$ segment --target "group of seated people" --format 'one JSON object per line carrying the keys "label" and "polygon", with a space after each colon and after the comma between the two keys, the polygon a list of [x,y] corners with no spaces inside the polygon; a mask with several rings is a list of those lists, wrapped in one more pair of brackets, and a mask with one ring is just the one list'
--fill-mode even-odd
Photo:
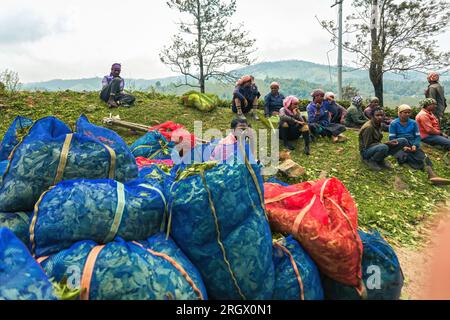
{"label": "group of seated people", "polygon": [[[346,109],[338,104],[333,93],[317,89],[311,93],[312,98],[306,109],[307,113],[307,118],[301,114],[299,107],[299,100],[293,96],[284,96],[280,91],[280,85],[275,82],[270,85],[270,92],[264,97],[264,109],[266,117],[278,116],[280,138],[289,150],[295,149],[290,141],[297,140],[302,136],[305,143],[304,153],[310,155],[310,142],[319,136],[331,138],[333,142],[343,142],[347,140],[342,134],[348,128],[359,128],[359,145],[361,157],[370,169],[377,171],[385,169],[392,169],[392,165],[384,160],[390,155],[394,156],[400,165],[407,164],[414,170],[426,170],[431,183],[438,185],[450,184],[450,180],[437,177],[432,168],[432,162],[420,147],[422,141],[432,146],[443,147],[447,152],[446,156],[450,157],[450,138],[441,131],[438,118],[434,114],[437,107],[437,101],[429,97],[421,102],[422,110],[417,116],[415,120],[411,119],[412,109],[409,105],[401,105],[398,109],[398,119],[392,119],[386,116],[378,98],[372,98],[367,108],[363,110],[363,98],[359,96],[354,96],[350,107]],[[233,95],[233,111],[238,114],[238,119],[245,120],[245,114],[251,112],[254,118],[257,119],[256,111],[260,94],[254,82],[250,76],[245,76],[238,82]],[[383,143],[383,132],[389,132],[389,142]]]}

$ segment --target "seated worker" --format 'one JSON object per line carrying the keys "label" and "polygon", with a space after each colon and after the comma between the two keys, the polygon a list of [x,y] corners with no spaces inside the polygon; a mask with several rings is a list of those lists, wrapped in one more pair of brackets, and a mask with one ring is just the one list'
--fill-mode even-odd
{"label": "seated worker", "polygon": [[237,113],[238,118],[242,119],[246,119],[245,115],[251,111],[254,119],[259,121],[259,118],[256,112],[258,105],[258,95],[255,91],[255,87],[252,83],[252,79],[251,76],[243,76],[237,83],[233,93],[233,100],[232,109],[234,113]]}
{"label": "seated worker", "polygon": [[432,146],[440,146],[450,153],[450,140],[449,136],[442,132],[440,128],[439,121],[434,114],[436,112],[437,104],[436,100],[429,98],[422,101],[421,102],[422,109],[416,117],[416,121],[418,125],[421,136],[422,141]]}
{"label": "seated worker", "polygon": [[119,106],[129,106],[133,105],[135,101],[135,97],[129,94],[124,94],[124,88],[125,84],[124,79],[120,77],[121,69],[121,65],[117,63],[112,65],[111,72],[109,76],[105,76],[102,81],[102,89],[100,94],[100,98],[109,105],[110,108],[116,108]]}
{"label": "seated worker", "polygon": [[300,136],[303,136],[305,143],[305,147],[304,151],[306,155],[310,155],[310,139],[309,128],[305,118],[301,114],[299,108],[299,100],[293,96],[289,96],[284,99],[283,108],[281,108],[279,114],[280,122],[279,126],[280,138],[283,140],[284,146],[290,150],[294,150],[296,148],[288,142],[291,140],[298,140]]}
{"label": "seated worker", "polygon": [[352,100],[352,105],[347,109],[348,113],[345,120],[345,124],[347,127],[354,128],[360,128],[369,120],[364,114],[362,107],[363,98],[360,96],[355,96]]}
{"label": "seated worker", "polygon": [[313,135],[318,136],[318,135],[331,137],[334,142],[342,142],[346,141],[346,137],[341,134],[346,131],[345,126],[340,124],[330,123],[329,118],[329,113],[322,104],[324,99],[325,94],[323,90],[319,89],[315,89],[311,94],[313,99],[307,107],[309,128]]}
{"label": "seated worker", "polygon": [[[372,97],[368,106],[365,110],[364,112],[365,116],[369,119],[371,119],[370,115],[372,114],[374,109],[380,108],[380,102],[378,98],[377,97]],[[394,120],[390,118],[385,115],[383,118],[382,124],[381,124],[383,132],[389,132],[389,124]]]}
{"label": "seated worker", "polygon": [[408,141],[408,145],[398,152],[395,155],[399,164],[407,164],[412,168],[416,170],[425,170],[427,172],[430,182],[435,185],[445,185],[450,184],[450,180],[444,179],[436,176],[432,169],[432,163],[431,161],[421,148],[421,138],[419,129],[416,121],[410,119],[412,108],[407,105],[401,105],[398,109],[399,118],[395,119],[390,125],[389,136],[390,141],[395,140],[400,138],[404,138]]}
{"label": "seated worker", "polygon": [[330,123],[343,124],[345,124],[345,118],[348,112],[344,107],[338,104],[335,100],[335,94],[332,92],[326,92],[325,95],[324,99],[323,104],[325,108],[328,112],[330,116]]}
{"label": "seated worker", "polygon": [[231,131],[227,136],[219,141],[217,145],[214,149],[209,160],[214,161],[225,162],[232,155],[236,153],[240,150],[246,150],[248,156],[250,153],[249,161],[253,161],[255,153],[254,147],[254,143],[252,143],[253,136],[251,130],[251,128],[246,119],[241,119],[237,118],[232,120],[230,127]]}
{"label": "seated worker", "polygon": [[386,143],[382,143],[383,135],[381,126],[384,112],[381,108],[374,108],[372,112],[371,120],[365,123],[362,127],[359,133],[359,148],[361,157],[371,170],[378,171],[385,169],[392,169],[392,165],[384,160],[389,156],[392,156],[403,149],[408,143],[407,139],[402,138],[390,141]]}
{"label": "seated worker", "polygon": [[277,82],[273,82],[270,86],[271,92],[265,96],[264,101],[266,102],[264,103],[265,115],[266,117],[270,117],[276,115],[278,115],[280,110],[283,106],[283,101],[285,98],[285,96],[279,92],[280,86]]}

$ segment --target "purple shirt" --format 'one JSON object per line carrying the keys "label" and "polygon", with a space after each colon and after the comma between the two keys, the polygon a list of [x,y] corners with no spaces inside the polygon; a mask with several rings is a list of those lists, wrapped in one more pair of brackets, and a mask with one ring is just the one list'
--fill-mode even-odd
{"label": "purple shirt", "polygon": [[[109,75],[108,77],[108,75],[104,77],[102,81],[102,88],[103,88],[108,85],[113,81],[114,77],[114,76]],[[120,86],[120,90],[123,91],[125,86],[124,79],[119,77],[121,79]]]}

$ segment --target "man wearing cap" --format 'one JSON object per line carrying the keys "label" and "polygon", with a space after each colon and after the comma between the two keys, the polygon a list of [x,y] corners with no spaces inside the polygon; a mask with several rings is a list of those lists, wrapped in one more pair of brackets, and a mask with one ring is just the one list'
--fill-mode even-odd
{"label": "man wearing cap", "polygon": [[389,135],[389,140],[397,140],[404,137],[408,142],[408,145],[398,152],[395,155],[399,164],[407,164],[412,168],[416,170],[425,170],[427,172],[430,182],[435,185],[445,185],[450,184],[450,180],[440,178],[432,171],[432,163],[428,156],[423,151],[421,148],[421,136],[417,122],[411,119],[410,118],[413,109],[408,105],[402,105],[398,107],[398,113],[399,117],[392,122],[390,126]]}
{"label": "man wearing cap", "polygon": [[117,63],[114,63],[111,68],[111,73],[103,78],[102,83],[102,90],[100,94],[100,98],[109,105],[110,108],[116,108],[119,106],[131,106],[135,101],[135,97],[129,94],[125,94],[124,91],[125,84],[124,79],[120,77],[121,69],[121,65]]}
{"label": "man wearing cap", "polygon": [[437,106],[434,112],[433,112],[439,121],[441,121],[447,106],[444,89],[439,82],[440,75],[436,72],[430,72],[427,78],[429,85],[425,93],[426,98],[432,98],[437,102]]}
{"label": "man wearing cap", "polygon": [[251,111],[254,119],[258,120],[259,118],[256,112],[258,105],[258,96],[256,93],[252,83],[252,77],[249,75],[243,77],[237,82],[233,93],[233,97],[232,108],[233,112],[237,114],[239,119],[245,119],[245,115]]}
{"label": "man wearing cap", "polygon": [[362,109],[363,98],[360,96],[355,96],[352,100],[352,105],[347,109],[348,113],[345,119],[345,124],[347,127],[354,128],[360,128],[369,120],[365,115]]}
{"label": "man wearing cap", "polygon": [[442,132],[440,127],[439,122],[434,113],[437,107],[437,103],[433,98],[428,98],[420,102],[422,109],[416,117],[416,121],[419,127],[420,132],[422,141],[430,145],[435,146],[439,146],[444,147],[446,151],[450,152],[450,138],[443,132]]}
{"label": "man wearing cap", "polygon": [[311,94],[312,100],[307,107],[308,118],[308,122],[310,130],[314,136],[326,136],[331,137],[334,143],[347,141],[347,139],[342,133],[346,131],[345,125],[330,123],[330,119],[329,112],[325,108],[323,104],[325,93],[322,89],[315,89]]}
{"label": "man wearing cap", "polygon": [[265,96],[264,101],[266,102],[264,103],[265,115],[266,117],[270,117],[276,115],[278,115],[281,108],[283,108],[283,101],[285,98],[285,96],[279,92],[280,86],[277,82],[273,82],[270,86],[271,92]]}

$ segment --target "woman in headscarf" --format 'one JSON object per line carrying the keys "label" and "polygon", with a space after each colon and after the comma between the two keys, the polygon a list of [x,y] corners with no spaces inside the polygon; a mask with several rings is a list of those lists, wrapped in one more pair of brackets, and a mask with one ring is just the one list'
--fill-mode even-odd
{"label": "woman in headscarf", "polygon": [[348,109],[348,113],[345,120],[345,124],[347,127],[354,128],[360,128],[369,120],[365,115],[362,108],[363,98],[360,96],[355,96],[352,100],[352,104]]}
{"label": "woman in headscarf", "polygon": [[391,123],[389,131],[389,138],[391,141],[403,138],[408,141],[408,145],[398,152],[395,155],[399,164],[407,164],[412,168],[416,170],[424,170],[427,172],[430,182],[435,185],[446,185],[450,184],[450,180],[444,179],[437,176],[432,169],[432,163],[428,156],[424,152],[421,148],[421,137],[418,125],[417,125],[416,121],[411,119],[412,109],[409,105],[402,105],[398,107],[398,115],[400,116]]}
{"label": "woman in headscarf", "polygon": [[246,119],[245,115],[251,111],[254,119],[258,120],[259,118],[256,111],[258,108],[258,99],[260,95],[257,88],[254,84],[250,75],[246,75],[241,78],[236,84],[233,94],[232,110],[235,114],[236,112],[239,119]]}
{"label": "woman in headscarf", "polygon": [[121,65],[118,63],[114,63],[111,68],[110,76],[105,76],[102,81],[102,90],[100,94],[100,98],[109,105],[110,108],[116,108],[119,106],[123,106],[127,107],[133,105],[135,101],[135,97],[129,94],[125,94],[124,91],[125,84],[124,79],[120,77],[121,69]]}
{"label": "woman in headscarf", "polygon": [[307,107],[309,127],[314,136],[327,136],[332,138],[333,142],[343,142],[347,140],[345,136],[341,134],[346,131],[345,125],[330,123],[329,113],[323,104],[324,97],[325,95],[324,91],[320,89],[315,89],[311,94],[312,100]]}
{"label": "woman in headscarf", "polygon": [[335,94],[332,92],[326,92],[325,95],[324,99],[323,104],[325,108],[328,112],[330,116],[330,123],[340,124],[344,124],[345,122],[345,118],[347,114],[347,110],[342,106],[337,103],[335,99]]}
{"label": "woman in headscarf", "polygon": [[266,117],[270,117],[276,115],[278,115],[280,110],[283,106],[283,100],[285,99],[284,95],[279,92],[280,86],[277,82],[273,82],[270,86],[271,92],[265,96],[264,101],[265,115]]}
{"label": "woman in headscarf", "polygon": [[427,78],[429,85],[425,93],[426,98],[431,98],[437,101],[437,107],[434,112],[435,116],[441,121],[447,106],[444,89],[442,85],[439,83],[440,75],[436,72],[430,72]]}
{"label": "woman in headscarf", "polygon": [[279,123],[280,138],[283,140],[284,146],[290,150],[294,150],[296,148],[288,142],[291,140],[298,140],[302,135],[305,142],[305,147],[304,151],[306,155],[310,155],[310,139],[309,128],[305,118],[301,114],[299,110],[299,100],[293,96],[289,96],[284,99],[283,106],[279,111],[280,125]]}

